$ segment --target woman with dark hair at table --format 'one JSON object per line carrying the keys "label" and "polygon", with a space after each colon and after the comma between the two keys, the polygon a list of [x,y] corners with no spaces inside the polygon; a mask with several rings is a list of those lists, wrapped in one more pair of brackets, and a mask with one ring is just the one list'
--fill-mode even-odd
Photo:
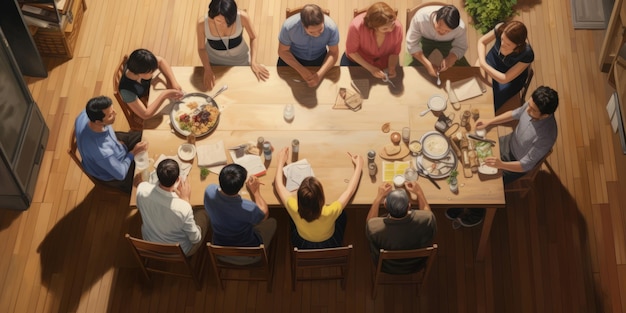
{"label": "woman with dark hair at table", "polygon": [[[212,0],[209,5],[207,14],[199,19],[197,26],[198,52],[204,68],[204,84],[206,88],[212,89],[215,84],[215,76],[210,66],[214,65],[239,66],[250,66],[257,79],[262,80],[269,78],[269,72],[263,65],[256,62],[257,38],[250,16],[243,10],[239,10],[234,0]],[[250,49],[243,38],[243,32],[244,28],[250,39]]]}
{"label": "woman with dark hair at table", "polygon": [[[527,41],[527,30],[524,24],[518,21],[511,21],[499,24],[492,30],[480,38],[478,44],[478,61],[481,68],[486,74],[492,78],[494,101],[494,106],[496,111],[509,99],[519,93],[523,86],[528,76],[528,69],[531,63],[534,59],[534,53]],[[495,42],[492,48],[486,53],[487,45],[495,40]]]}
{"label": "woman with dark hair at table", "polygon": [[402,31],[402,27],[397,18],[396,13],[390,6],[383,2],[377,2],[370,6],[366,12],[358,15],[354,18],[349,27],[346,44],[346,51],[342,56],[340,64],[343,66],[361,66],[368,70],[373,76],[381,79],[385,78],[385,71],[387,71],[390,79],[396,76],[396,67],[398,66],[403,36]]}
{"label": "woman with dark hair at table", "polygon": [[347,221],[344,209],[356,191],[361,176],[363,164],[363,158],[357,154],[350,156],[355,167],[352,175],[345,190],[336,201],[326,205],[323,188],[320,181],[316,178],[311,176],[304,179],[297,190],[297,197],[292,196],[283,182],[283,168],[287,160],[289,148],[285,147],[278,153],[278,162],[274,184],[279,197],[291,218],[291,244],[300,249],[316,249],[337,247],[343,245],[343,237]]}

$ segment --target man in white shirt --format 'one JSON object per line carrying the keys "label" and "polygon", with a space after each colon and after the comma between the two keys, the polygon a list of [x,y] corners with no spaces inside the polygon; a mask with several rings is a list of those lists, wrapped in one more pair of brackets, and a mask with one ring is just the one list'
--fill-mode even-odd
{"label": "man in white shirt", "polygon": [[204,239],[208,229],[208,215],[204,209],[193,210],[189,202],[191,191],[189,182],[181,179],[178,163],[171,159],[165,159],[158,164],[156,171],[159,181],[157,186],[143,181],[137,188],[137,204],[143,221],[142,230],[143,239],[148,241],[171,244],[179,243],[184,253],[189,256],[194,254],[204,243]]}
{"label": "man in white shirt", "polygon": [[[407,48],[414,59],[410,66],[423,65],[431,76],[436,77],[438,73],[446,70],[454,65],[465,66],[469,66],[469,62],[463,57],[468,47],[465,24],[460,18],[460,14],[457,8],[451,5],[442,6],[438,5],[430,5],[422,8],[417,11],[412,19],[406,36]],[[444,58],[440,64],[432,64],[428,58],[435,49],[439,50]]]}

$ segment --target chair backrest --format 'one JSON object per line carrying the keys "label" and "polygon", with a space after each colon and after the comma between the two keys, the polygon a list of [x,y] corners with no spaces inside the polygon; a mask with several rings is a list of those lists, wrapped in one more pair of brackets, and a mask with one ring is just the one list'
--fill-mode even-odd
{"label": "chair backrest", "polygon": [[407,33],[412,19],[418,10],[424,7],[429,6],[443,6],[448,5],[447,3],[439,2],[426,2],[418,5],[412,8],[408,9],[407,8],[406,19],[406,29]]}
{"label": "chair backrest", "polygon": [[[186,256],[178,243],[174,244],[166,244],[151,242],[133,237],[125,233],[125,237],[130,244],[133,252],[147,280],[151,281],[149,273],[150,272],[189,278],[193,280],[197,288],[201,290],[201,269],[198,273],[191,264],[190,258]],[[186,273],[170,270],[168,266],[163,266],[164,263],[184,265]]]}
{"label": "chair backrest", "polygon": [[[292,290],[295,290],[297,281],[324,280],[341,280],[341,286],[344,291],[349,273],[349,266],[353,249],[352,245],[342,247],[321,249],[311,249],[301,250],[294,247],[291,253]],[[324,276],[309,276],[301,275],[303,271],[308,269],[323,268],[334,268],[338,270]]]}
{"label": "chair backrest", "polygon": [[[275,246],[268,251],[263,244],[255,247],[242,247],[220,246],[207,243],[209,254],[215,274],[223,291],[224,287],[224,280],[233,280],[256,281],[256,280],[267,281],[267,290],[272,291],[273,273],[273,269],[275,254]],[[265,272],[264,277],[261,277],[249,275],[245,277],[239,276],[227,276],[229,270],[241,270],[245,271],[256,270]],[[253,262],[244,262],[249,259]]]}
{"label": "chair backrest", "polygon": [[534,75],[534,71],[532,67],[532,64],[530,64],[527,69],[528,74],[523,86],[521,90],[520,91],[520,105],[522,105],[525,103],[528,90],[529,86],[532,81]]}
{"label": "chair backrest", "polygon": [[104,184],[86,172],[82,164],[82,159],[79,151],[77,145],[76,135],[76,131],[73,127],[70,136],[69,149],[67,151],[71,158],[85,175],[98,187],[110,192],[118,193],[123,192],[121,189],[114,188],[110,186]]}
{"label": "chair backrest", "polygon": [[[381,284],[413,284],[418,285],[417,292],[419,296],[419,285],[425,282],[434,262],[438,247],[436,243],[429,247],[410,250],[403,250],[391,251],[380,249],[380,253],[373,277],[372,300],[376,297],[377,286]],[[417,272],[412,274],[402,274],[396,275],[384,273],[382,270],[383,261],[387,260],[414,259],[416,258],[427,258],[426,265]],[[385,276],[391,276],[395,279],[384,280]]]}
{"label": "chair backrest", "polygon": [[[353,12],[353,17],[355,17],[363,13],[367,12],[367,11],[369,8],[369,6],[361,9],[354,9]],[[396,9],[394,10],[396,17],[397,19],[398,17],[398,10]]]}
{"label": "chair backrest", "polygon": [[[121,61],[114,74],[113,78],[113,82],[114,96],[117,100],[128,122],[129,126],[131,130],[143,130],[144,120],[135,114],[126,102],[122,99],[119,91],[119,87],[120,81],[124,73],[124,69],[125,65],[128,60],[128,55],[124,55]],[[143,101],[147,102],[147,98],[144,98]]]}
{"label": "chair backrest", "polygon": [[534,179],[541,169],[542,165],[547,162],[546,160],[552,152],[551,150],[539,161],[538,161],[534,168],[527,172],[521,177],[514,181],[510,183],[505,185],[505,193],[519,193],[521,197],[524,197],[530,190],[533,186]]}
{"label": "chair backrest", "polygon": [[[301,7],[290,9],[291,8],[286,8],[286,18],[288,18],[293,15],[298,14],[300,13],[303,7],[302,5]],[[330,16],[330,11],[327,9],[322,8],[322,11],[325,15]]]}

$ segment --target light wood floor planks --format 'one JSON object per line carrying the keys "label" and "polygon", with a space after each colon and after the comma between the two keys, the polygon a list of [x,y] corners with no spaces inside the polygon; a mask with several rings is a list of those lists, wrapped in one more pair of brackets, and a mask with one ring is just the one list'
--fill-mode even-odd
{"label": "light wood floor planks", "polygon": [[[572,30],[569,1],[519,0],[519,18],[528,26],[530,41],[536,53],[534,80],[530,89],[546,84],[559,91],[561,104],[556,116],[561,130],[553,152],[536,180],[534,189],[525,198],[507,194],[507,208],[497,212],[484,263],[473,262],[481,228],[453,230],[441,210],[436,210],[439,229],[436,241],[441,248],[432,273],[418,299],[412,289],[394,286],[381,288],[376,300],[370,299],[370,270],[368,246],[364,234],[365,208],[349,208],[346,240],[356,248],[346,292],[335,282],[302,283],[295,292],[291,292],[287,240],[288,215],[281,209],[272,209],[271,214],[278,219],[278,253],[273,293],[265,292],[265,283],[230,282],[221,292],[208,265],[204,270],[202,291],[196,291],[191,281],[156,276],[151,287],[142,280],[122,234],[139,234],[139,212],[128,209],[129,196],[99,192],[66,155],[73,120],[89,98],[101,94],[112,96],[112,75],[122,55],[142,46],[166,58],[174,66],[200,65],[196,47],[195,23],[205,13],[209,0],[191,1],[161,0],[157,1],[87,0],[87,8],[73,60],[45,59],[50,73],[47,79],[27,78],[28,85],[47,121],[51,133],[32,207],[24,212],[0,210],[0,312],[490,312],[626,312],[626,182],[626,161],[611,131],[604,107],[609,96],[605,74],[598,72],[597,55],[604,31]],[[279,30],[286,10],[307,3],[302,0],[237,1],[252,16],[259,38],[258,61],[272,66],[276,62]],[[318,5],[329,9],[341,32],[340,52],[345,51],[345,37],[353,9],[369,6],[371,0],[335,1],[319,0]],[[387,1],[399,11],[399,19],[404,26],[405,11],[423,1]],[[475,42],[481,36],[470,26],[468,60],[473,63],[477,56]],[[121,131],[128,127],[122,117],[115,126]],[[463,8],[463,0],[446,0],[459,8]]]}

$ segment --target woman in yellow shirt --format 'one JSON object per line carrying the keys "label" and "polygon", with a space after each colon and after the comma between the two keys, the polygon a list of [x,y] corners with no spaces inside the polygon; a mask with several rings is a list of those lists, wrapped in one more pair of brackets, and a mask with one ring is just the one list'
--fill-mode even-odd
{"label": "woman in yellow shirt", "polygon": [[326,205],[323,188],[319,180],[312,176],[304,179],[297,191],[297,197],[293,196],[287,189],[283,181],[283,168],[288,158],[289,149],[285,147],[278,153],[278,164],[274,184],[278,195],[291,217],[291,239],[292,245],[301,249],[313,249],[337,247],[343,245],[343,237],[347,219],[344,210],[349,200],[355,192],[361,176],[363,164],[363,158],[359,155],[352,155],[351,159],[355,167],[353,174],[346,189],[336,201]]}

